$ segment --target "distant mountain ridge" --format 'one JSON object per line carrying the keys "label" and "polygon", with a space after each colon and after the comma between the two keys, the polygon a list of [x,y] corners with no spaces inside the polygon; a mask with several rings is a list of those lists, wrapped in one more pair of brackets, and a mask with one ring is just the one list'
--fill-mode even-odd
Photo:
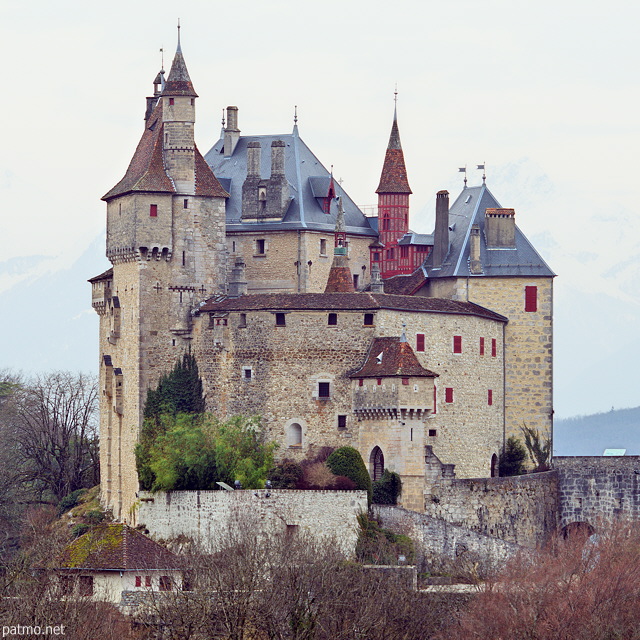
{"label": "distant mountain ridge", "polygon": [[555,421],[554,428],[554,455],[602,455],[603,451],[608,448],[626,449],[627,455],[640,455],[640,407],[613,410],[607,412],[584,416],[579,416]]}

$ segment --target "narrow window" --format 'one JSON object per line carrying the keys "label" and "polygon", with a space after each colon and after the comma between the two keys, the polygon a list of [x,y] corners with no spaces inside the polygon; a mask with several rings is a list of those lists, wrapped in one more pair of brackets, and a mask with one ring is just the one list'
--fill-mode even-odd
{"label": "narrow window", "polygon": [[434,384],[433,393],[433,414],[437,414],[437,388]]}
{"label": "narrow window", "polygon": [[232,252],[235,253],[236,251],[236,242],[234,241],[232,241]]}
{"label": "narrow window", "polygon": [[160,592],[161,591],[169,591],[171,588],[171,581],[169,576],[160,576],[159,585]]}
{"label": "narrow window", "polygon": [[322,255],[326,255],[326,239],[321,239],[320,242],[320,254]]}
{"label": "narrow window", "polygon": [[428,431],[428,435],[431,437],[436,437],[437,435],[437,430],[435,429],[429,429]]}
{"label": "narrow window", "polygon": [[93,596],[94,590],[93,576],[79,576],[79,596]]}
{"label": "narrow window", "polygon": [[286,314],[284,313],[276,313],[276,326],[286,326]]}
{"label": "narrow window", "polygon": [[150,217],[157,217],[158,205],[156,204],[150,204]]}
{"label": "narrow window", "polygon": [[424,352],[425,350],[425,334],[421,333],[417,333],[419,334],[416,334],[416,351],[420,352]]}
{"label": "narrow window", "polygon": [[174,105],[174,98],[170,97],[172,98],[169,98],[169,103],[170,105]]}
{"label": "narrow window", "polygon": [[485,341],[484,337],[480,337],[479,340],[479,352],[480,356],[484,356],[485,352]]}
{"label": "narrow window", "polygon": [[338,429],[346,429],[347,425],[347,415],[338,415]]}
{"label": "narrow window", "polygon": [[407,246],[404,246],[400,247],[400,257],[405,258],[407,258],[409,254],[409,247]]}
{"label": "narrow window", "polygon": [[402,385],[409,385],[409,378],[402,378]]}
{"label": "narrow window", "polygon": [[359,274],[353,274],[353,283],[354,289],[358,290],[359,278]]}
{"label": "narrow window", "polygon": [[453,339],[453,353],[462,353],[462,336],[454,336]]}
{"label": "narrow window", "polygon": [[243,379],[250,381],[252,378],[252,369],[249,367],[243,367],[242,372],[243,370]]}
{"label": "narrow window", "polygon": [[239,322],[239,328],[246,328],[247,324],[246,322],[247,320],[247,314],[245,313],[240,313]]}
{"label": "narrow window", "polygon": [[454,399],[454,389],[452,388],[445,388],[445,402],[448,403],[453,403]]}
{"label": "narrow window", "polygon": [[382,380],[381,378],[377,378],[377,385],[381,385],[382,384]]}
{"label": "narrow window", "polygon": [[491,406],[492,406],[493,402],[493,396],[491,388],[490,390],[489,388],[487,397],[488,405]]}
{"label": "narrow window", "polygon": [[265,253],[265,240],[263,239],[257,239],[256,242],[256,253],[259,255],[264,255]]}
{"label": "narrow window", "polygon": [[188,199],[184,199],[183,202],[183,208],[186,209],[188,208],[188,201],[189,203]]}
{"label": "narrow window", "polygon": [[359,379],[359,386],[362,387],[363,385],[363,379]]}
{"label": "narrow window", "polygon": [[190,106],[194,106],[194,98],[191,98],[190,104],[192,105]]}
{"label": "narrow window", "polygon": [[135,579],[135,586],[137,587],[141,587],[142,585],[142,576],[136,576]]}
{"label": "narrow window", "polygon": [[367,326],[374,326],[374,314],[369,313],[365,313],[364,316],[364,325]]}
{"label": "narrow window", "polygon": [[492,339],[492,344],[491,348],[492,354],[491,352],[492,357],[496,357],[497,355],[497,342],[495,338]]}
{"label": "narrow window", "polygon": [[328,382],[319,382],[318,385],[318,397],[321,398],[329,398],[330,396],[330,383]]}
{"label": "narrow window", "polygon": [[336,326],[337,324],[337,314],[335,313],[329,313],[328,316],[328,325],[331,326]]}
{"label": "narrow window", "polygon": [[525,312],[537,312],[537,286],[525,286]]}
{"label": "narrow window", "polygon": [[384,231],[390,230],[390,221],[388,217],[386,215],[383,219],[383,230],[386,230]]}
{"label": "narrow window", "polygon": [[375,262],[379,262],[380,258],[380,253],[378,252],[374,252],[373,257],[373,261]]}
{"label": "narrow window", "polygon": [[186,264],[186,252],[184,251],[182,251],[182,266],[185,266]]}
{"label": "narrow window", "polygon": [[152,584],[151,576],[145,576],[145,587],[151,588]]}

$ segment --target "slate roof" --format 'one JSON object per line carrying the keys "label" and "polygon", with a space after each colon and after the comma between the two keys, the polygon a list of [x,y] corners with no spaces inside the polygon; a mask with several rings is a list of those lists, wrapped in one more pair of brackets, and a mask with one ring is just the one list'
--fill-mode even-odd
{"label": "slate roof", "polygon": [[138,531],[124,524],[110,523],[95,527],[69,544],[62,553],[56,569],[85,569],[107,571],[153,570],[175,570],[180,568],[179,559],[171,552]]}
{"label": "slate roof", "polygon": [[380,194],[385,193],[400,193],[411,194],[412,192],[409,186],[406,169],[400,138],[396,115],[394,113],[394,118],[391,131],[380,180],[376,193]]}
{"label": "slate roof", "polygon": [[363,365],[349,374],[350,378],[410,377],[439,377],[437,374],[423,367],[419,362],[409,343],[397,337],[376,337],[372,342],[366,359]]}
{"label": "slate roof", "polygon": [[88,282],[92,282],[91,283],[100,281],[105,280],[112,279],[113,277],[113,269],[112,267],[110,268],[104,272],[88,280]]}
{"label": "slate roof", "polygon": [[244,295],[236,298],[227,298],[217,302],[214,298],[208,300],[199,310],[204,312],[313,310],[347,310],[364,311],[384,309],[434,313],[441,313],[478,316],[503,322],[508,321],[505,317],[474,303],[418,296],[396,295],[361,292],[354,293],[307,293],[293,294],[272,293]]}
{"label": "slate roof", "polygon": [[[172,193],[177,193],[174,185],[164,168],[162,147],[164,134],[164,126],[162,120],[162,100],[159,100],[145,125],[145,130],[138,145],[124,177],[108,192],[101,199],[106,201],[120,195],[134,191]],[[216,178],[200,153],[196,146],[194,151],[195,155],[195,173],[196,195],[225,197],[229,196]]]}
{"label": "slate roof", "polygon": [[[449,217],[450,235],[450,249],[440,269],[432,269],[431,264],[431,256],[426,260],[425,267],[429,278],[443,277],[522,276],[534,276],[551,277],[555,275],[517,226],[515,233],[515,248],[487,249],[484,234],[484,217],[487,208],[502,208],[486,185],[464,189],[450,208]],[[469,269],[470,241],[470,231],[473,224],[480,225],[481,260],[483,267],[483,272],[480,276],[471,274]]]}
{"label": "slate roof", "polygon": [[[241,136],[231,157],[224,157],[224,134],[205,155],[205,160],[230,194],[226,207],[227,232],[242,231],[264,231],[310,229],[333,234],[336,221],[337,205],[334,198],[329,214],[324,214],[323,199],[329,190],[330,174],[299,136],[298,127],[294,126],[292,133],[279,135]],[[285,176],[290,186],[291,202],[282,221],[250,223],[241,221],[242,203],[242,186],[247,174],[247,145],[252,142],[259,142],[261,149],[261,177],[267,179],[271,172],[271,143],[279,139],[285,143]],[[345,213],[346,232],[351,235],[378,236],[366,218],[337,181],[334,181],[335,195],[342,196]]]}
{"label": "slate roof", "polygon": [[434,234],[421,234],[410,231],[404,235],[398,242],[399,245],[428,245],[433,246],[434,240]]}

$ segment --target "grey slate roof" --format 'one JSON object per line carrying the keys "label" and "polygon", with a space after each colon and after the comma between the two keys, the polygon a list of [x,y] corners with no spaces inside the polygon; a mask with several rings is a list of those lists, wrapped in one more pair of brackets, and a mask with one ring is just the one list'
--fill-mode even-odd
{"label": "grey slate roof", "polygon": [[433,246],[434,240],[434,234],[421,234],[410,231],[399,240],[398,245],[428,245]]}
{"label": "grey slate roof", "polygon": [[[485,184],[478,187],[471,187],[464,189],[450,208],[449,215],[450,237],[450,250],[440,269],[432,269],[430,255],[427,259],[425,266],[429,278],[441,277],[524,276],[532,276],[551,277],[555,275],[517,226],[515,234],[515,249],[487,249],[484,234],[484,215],[487,208],[502,208]],[[484,272],[480,275],[471,275],[469,268],[470,249],[469,245],[470,231],[473,224],[480,225],[481,260]]]}
{"label": "grey slate roof", "polygon": [[[231,157],[224,157],[222,136],[205,156],[207,162],[222,185],[230,194],[226,208],[227,231],[232,231],[306,229],[333,233],[336,221],[337,207],[335,199],[332,203],[330,215],[324,213],[321,199],[328,191],[330,174],[299,136],[297,125],[292,133],[279,135],[241,136]],[[285,144],[285,175],[290,186],[291,202],[282,222],[245,222],[241,221],[242,186],[247,174],[247,145],[251,142],[259,142],[261,147],[261,177],[267,179],[271,172],[271,142],[281,139]],[[335,179],[334,186],[336,194],[342,196],[345,213],[346,233],[375,237],[377,233],[369,224],[368,220]]]}

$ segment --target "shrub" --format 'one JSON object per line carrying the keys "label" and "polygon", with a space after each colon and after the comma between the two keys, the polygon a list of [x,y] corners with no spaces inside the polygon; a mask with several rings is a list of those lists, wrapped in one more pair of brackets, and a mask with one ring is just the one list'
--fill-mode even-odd
{"label": "shrub", "polygon": [[312,489],[327,489],[331,488],[335,485],[336,477],[329,468],[325,462],[317,462],[304,467],[303,483],[306,485],[305,488]]}
{"label": "shrub", "polygon": [[376,520],[369,518],[367,514],[361,513],[358,517],[359,530],[356,548],[356,555],[359,561],[370,564],[397,564],[399,556],[404,556],[408,564],[415,564],[415,549],[413,541],[410,537],[402,534],[397,534],[387,529],[382,528]]}
{"label": "shrub", "polygon": [[86,492],[86,489],[78,489],[67,495],[68,496],[63,497],[58,506],[58,516],[60,516],[67,511],[78,505],[80,501],[81,496]]}
{"label": "shrub", "polygon": [[372,483],[373,495],[373,504],[384,504],[393,505],[397,504],[397,499],[401,493],[402,487],[402,483],[399,474],[385,469],[381,479]]}
{"label": "shrub", "polygon": [[84,517],[91,525],[95,525],[100,524],[105,520],[106,514],[102,511],[98,509],[87,511]]}
{"label": "shrub", "polygon": [[360,454],[354,447],[345,446],[334,451],[328,458],[326,464],[333,473],[338,476],[344,476],[352,480],[358,489],[367,491],[369,505],[371,504],[372,496],[372,486],[371,479]]}
{"label": "shrub", "polygon": [[285,459],[270,470],[268,478],[271,482],[274,489],[296,489],[303,476],[303,470],[299,463],[289,459]]}
{"label": "shrub", "polygon": [[89,531],[90,527],[89,525],[83,523],[79,523],[72,527],[71,532],[74,538],[77,538]]}
{"label": "shrub", "polygon": [[509,436],[499,460],[499,470],[500,476],[509,476],[522,475],[525,471],[524,461],[526,461],[527,453],[522,443],[514,436]]}

